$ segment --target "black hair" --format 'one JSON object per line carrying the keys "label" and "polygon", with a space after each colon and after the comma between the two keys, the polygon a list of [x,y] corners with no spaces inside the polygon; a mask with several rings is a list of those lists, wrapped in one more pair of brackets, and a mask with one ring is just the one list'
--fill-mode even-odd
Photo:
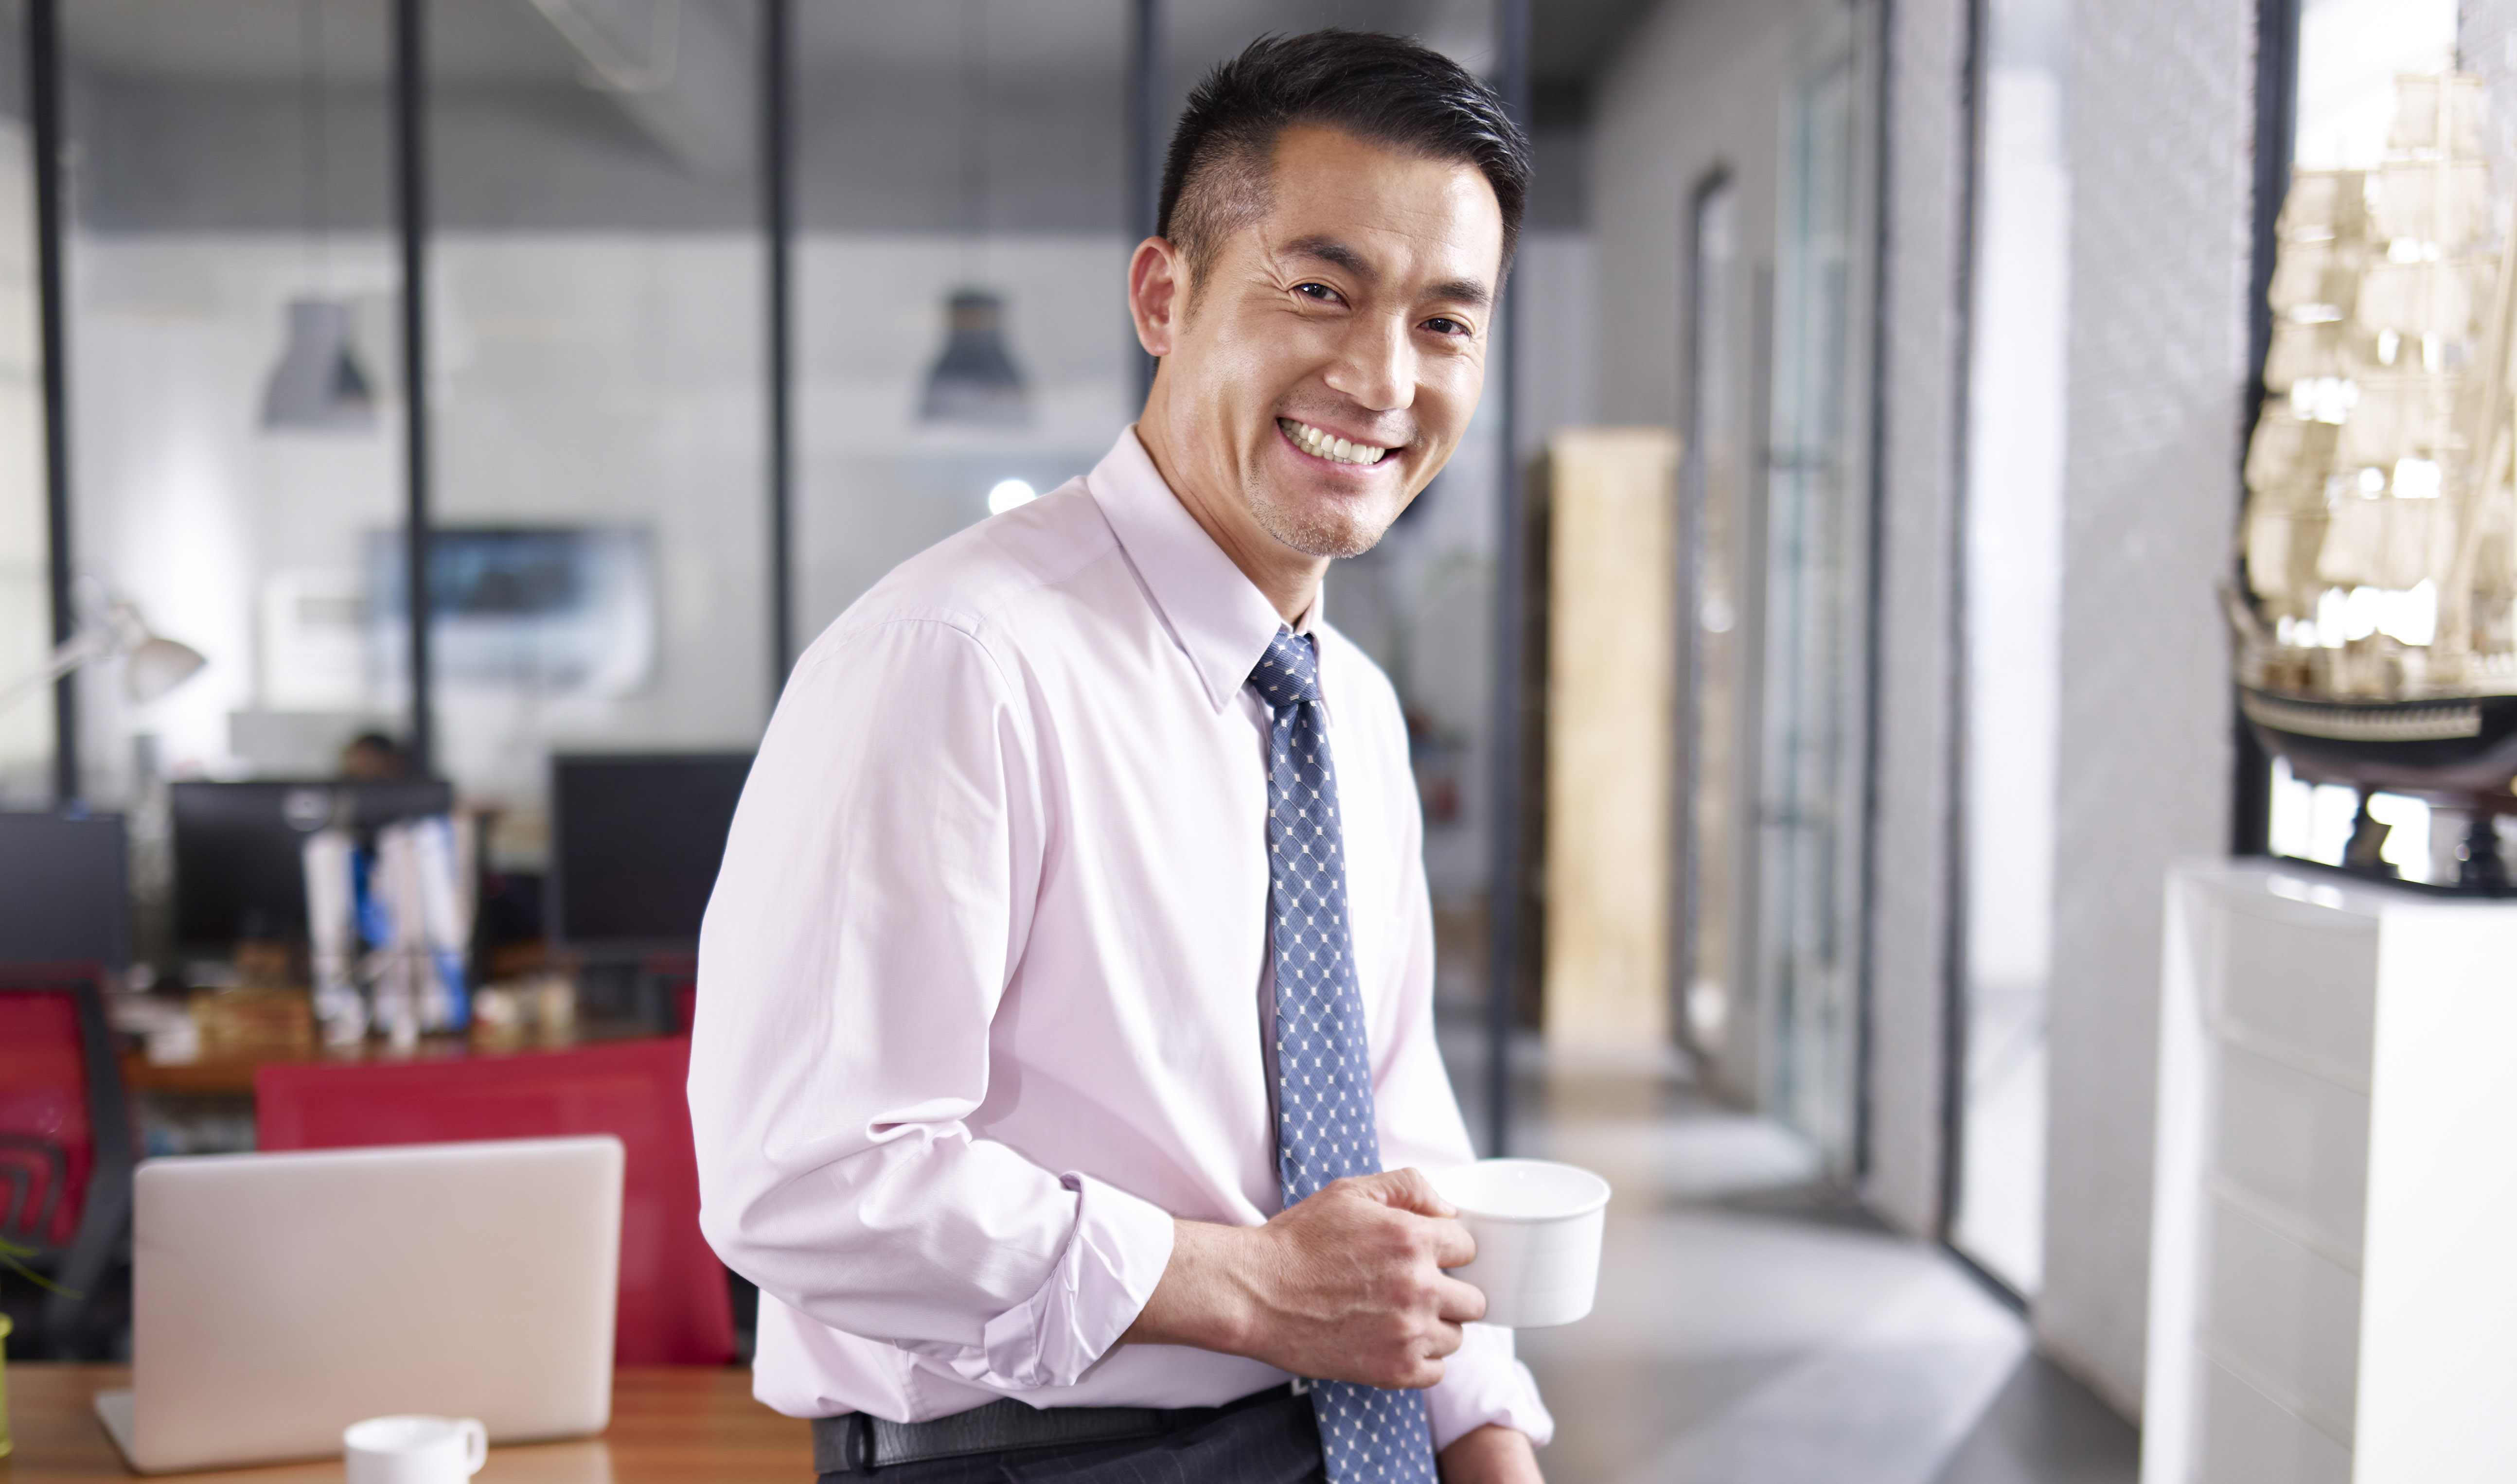
{"label": "black hair", "polygon": [[1295,36],[1265,35],[1209,72],[1192,92],[1173,134],[1164,170],[1157,231],[1179,248],[1197,275],[1208,269],[1225,237],[1264,213],[1270,158],[1281,132],[1299,123],[1334,127],[1368,142],[1428,157],[1474,164],[1493,190],[1503,221],[1503,264],[1512,262],[1531,176],[1529,142],[1491,88],[1449,59],[1410,39],[1383,33],[1328,28]]}

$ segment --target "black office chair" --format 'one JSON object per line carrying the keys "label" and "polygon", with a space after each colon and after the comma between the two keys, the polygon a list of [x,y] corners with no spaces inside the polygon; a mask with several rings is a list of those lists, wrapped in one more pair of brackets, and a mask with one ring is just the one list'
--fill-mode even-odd
{"label": "black office chair", "polygon": [[[25,1263],[57,1286],[43,1296],[38,1334],[12,1340],[13,1351],[61,1359],[94,1359],[105,1343],[91,1322],[92,1300],[129,1234],[136,1155],[131,1121],[105,1008],[103,969],[96,964],[0,964],[0,1238],[34,1254]],[[0,1284],[21,1285],[25,1280],[0,1268]]]}

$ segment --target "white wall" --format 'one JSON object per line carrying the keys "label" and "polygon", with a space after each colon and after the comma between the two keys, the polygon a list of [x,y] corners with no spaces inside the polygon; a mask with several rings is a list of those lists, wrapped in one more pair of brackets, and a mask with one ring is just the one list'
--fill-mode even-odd
{"label": "white wall", "polygon": [[[1796,40],[1830,6],[1822,0],[1704,5],[1666,0],[1642,18],[1597,84],[1590,188],[1600,284],[1600,416],[1604,423],[1676,425],[1681,409],[1686,206],[1694,190],[1717,166],[1729,168],[1739,181],[1740,261],[1770,264],[1774,251],[1775,181],[1781,92]],[[1751,365],[1751,316],[1736,316],[1741,337],[1731,363]]]}
{"label": "white wall", "polygon": [[2238,510],[2249,266],[2255,7],[2244,0],[2128,0],[2075,8],[2068,86],[2072,197],[2061,723],[2045,1287],[2034,1314],[2041,1344],[2126,1415],[2137,1415],[2142,1386],[2163,877],[2172,859],[2224,852],[2229,827],[2232,707],[2226,641],[2212,592],[2227,569]]}

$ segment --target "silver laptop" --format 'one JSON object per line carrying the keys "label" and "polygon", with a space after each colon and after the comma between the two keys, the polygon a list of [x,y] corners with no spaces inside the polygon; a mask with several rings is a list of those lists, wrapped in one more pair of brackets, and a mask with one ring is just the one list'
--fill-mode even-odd
{"label": "silver laptop", "polygon": [[623,1148],[616,1137],[596,1136],[149,1160],[136,1172],[133,1388],[98,1395],[95,1407],[129,1463],[141,1472],[164,1472],[338,1455],[345,1425],[372,1415],[422,1413],[482,1419],[493,1444],[598,1433],[609,1418],[623,1181]]}

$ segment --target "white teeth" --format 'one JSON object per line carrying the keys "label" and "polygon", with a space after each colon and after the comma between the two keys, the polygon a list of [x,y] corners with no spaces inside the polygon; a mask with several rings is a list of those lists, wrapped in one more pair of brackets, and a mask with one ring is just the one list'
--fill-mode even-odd
{"label": "white teeth", "polygon": [[1353,443],[1303,423],[1290,419],[1279,419],[1279,425],[1298,445],[1318,456],[1339,462],[1354,464],[1370,464],[1379,462],[1387,451],[1385,447]]}

